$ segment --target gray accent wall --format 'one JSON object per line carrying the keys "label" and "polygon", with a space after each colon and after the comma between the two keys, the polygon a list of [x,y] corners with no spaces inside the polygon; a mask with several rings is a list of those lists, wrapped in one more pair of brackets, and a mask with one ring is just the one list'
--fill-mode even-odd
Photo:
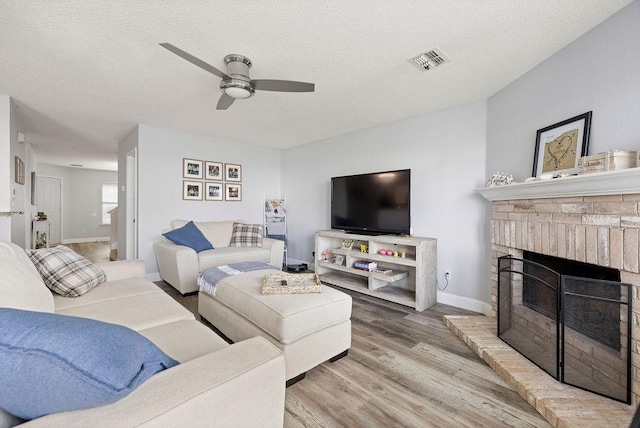
{"label": "gray accent wall", "polygon": [[438,281],[441,289],[445,287],[443,275],[446,269],[452,272],[452,279],[444,292],[473,299],[488,301],[490,290],[487,284],[478,285],[478,279],[487,275],[489,267],[483,263],[484,242],[487,238],[484,226],[487,220],[482,199],[471,190],[485,182],[486,122],[486,101],[481,101],[349,134],[283,151],[282,183],[287,202],[289,241],[289,256],[296,259],[311,261],[315,231],[330,228],[330,177],[411,168],[411,210],[413,234],[417,236],[437,238],[437,255]]}
{"label": "gray accent wall", "polygon": [[37,172],[38,176],[62,177],[62,242],[70,242],[89,241],[98,239],[103,240],[108,240],[110,235],[110,225],[102,225],[101,209],[102,205],[102,184],[106,182],[116,183],[118,179],[117,172],[100,170],[56,166],[45,164],[37,164]]}
{"label": "gray accent wall", "polygon": [[519,182],[532,175],[536,134],[537,130],[588,111],[593,111],[589,155],[614,149],[627,150],[640,150],[640,1],[635,1],[488,99],[487,118],[487,176],[499,171],[511,173]]}
{"label": "gray accent wall", "polygon": [[[516,181],[522,181],[532,174],[536,134],[537,130],[588,111],[593,111],[590,142],[588,155],[615,149],[624,150],[640,150],[640,0],[632,3],[488,99],[487,108],[487,133],[486,174],[487,178],[497,171],[511,173]],[[488,239],[484,247],[485,264],[490,265],[491,245]],[[484,224],[485,234],[489,233],[490,226],[488,221]],[[485,200],[485,212],[489,212],[491,204]],[[486,275],[485,282],[490,283],[490,276]]]}

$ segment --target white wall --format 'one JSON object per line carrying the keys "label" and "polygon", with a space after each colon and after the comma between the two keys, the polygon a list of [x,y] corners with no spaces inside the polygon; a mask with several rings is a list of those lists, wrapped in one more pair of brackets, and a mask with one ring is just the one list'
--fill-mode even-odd
{"label": "white wall", "polygon": [[[11,211],[11,176],[13,159],[11,159],[10,150],[10,117],[11,101],[9,96],[4,95],[0,95],[0,211],[5,212]],[[11,216],[0,216],[0,239],[10,241],[11,239]]]}
{"label": "white wall", "polygon": [[[253,223],[263,224],[263,205],[264,197],[280,197],[280,176],[281,166],[279,150],[257,146],[230,142],[218,139],[163,129],[141,124],[138,128],[138,164],[139,168],[138,197],[138,215],[139,223],[138,256],[145,260],[147,274],[155,274],[158,270],[152,243],[160,241],[162,229],[168,228],[172,219],[184,219],[200,221],[241,219]],[[242,168],[242,201],[182,201],[182,165],[185,158],[240,164]]]}
{"label": "white wall", "polygon": [[24,144],[18,144],[17,137],[17,133],[19,128],[15,104],[12,99],[10,102],[10,131],[9,135],[10,145],[10,165],[11,201],[11,211],[13,212],[11,218],[11,241],[19,246],[27,249],[29,241],[25,239],[25,218],[29,218],[29,210],[26,209],[26,200],[25,184],[18,184],[15,179],[15,156],[19,157],[25,165],[25,182],[26,184],[26,177],[31,172],[27,172],[26,153]]}
{"label": "white wall", "polygon": [[129,173],[127,167],[127,157],[130,152],[138,147],[138,142],[139,126],[135,126],[130,132],[118,145],[118,210],[117,214],[118,228],[118,259],[123,260],[133,258],[133,256],[127,253],[127,229],[133,227],[129,223],[127,213],[135,207],[128,206],[127,198],[127,176]]}
{"label": "white wall", "polygon": [[477,280],[485,276],[489,268],[483,261],[486,219],[481,198],[471,191],[485,182],[485,169],[486,103],[482,101],[433,113],[403,121],[349,134],[283,151],[282,184],[287,201],[289,244],[289,256],[296,259],[311,261],[315,230],[330,229],[330,177],[335,176],[411,168],[411,207],[413,235],[438,238],[438,279],[442,288],[444,270],[452,271],[452,280],[445,292],[468,298],[489,301],[489,286]]}
{"label": "white wall", "polygon": [[[0,95],[0,162],[2,174],[0,178],[0,211],[9,211],[14,213],[10,216],[0,216],[0,239],[9,240],[24,248],[30,245],[32,210],[30,202],[30,175],[35,163],[35,157],[32,149],[28,143],[18,143],[18,131],[23,131],[17,112],[17,107],[14,101],[8,96]],[[15,156],[19,157],[24,162],[25,172],[25,179],[24,184],[15,183]]]}
{"label": "white wall", "polygon": [[62,242],[84,242],[108,239],[110,235],[110,226],[101,224],[102,183],[106,182],[113,183],[117,182],[118,173],[114,171],[109,171],[79,168],[64,167],[38,163],[36,173],[40,176],[62,177],[62,193],[63,197],[62,208]]}
{"label": "white wall", "polygon": [[520,181],[532,174],[536,134],[537,130],[588,111],[593,111],[589,155],[613,149],[640,150],[640,16],[640,1],[635,1],[488,99],[487,140],[487,176],[497,171],[513,173],[515,179]]}

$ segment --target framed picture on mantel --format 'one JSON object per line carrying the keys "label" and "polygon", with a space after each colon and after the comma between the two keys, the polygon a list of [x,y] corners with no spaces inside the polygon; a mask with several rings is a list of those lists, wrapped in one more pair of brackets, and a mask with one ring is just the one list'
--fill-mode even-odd
{"label": "framed picture on mantel", "polygon": [[576,174],[578,170],[578,160],[583,156],[587,156],[590,133],[590,129],[592,112],[590,111],[538,130],[536,136],[536,141],[532,176],[537,177],[543,174],[552,174],[555,178],[560,174]]}

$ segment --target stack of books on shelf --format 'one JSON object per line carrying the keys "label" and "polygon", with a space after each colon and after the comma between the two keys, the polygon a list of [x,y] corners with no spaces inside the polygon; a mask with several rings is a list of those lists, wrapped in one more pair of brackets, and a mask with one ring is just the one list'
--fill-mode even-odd
{"label": "stack of books on shelf", "polygon": [[359,260],[354,262],[353,267],[354,268],[362,270],[370,271],[378,269],[377,268],[377,263],[363,260]]}

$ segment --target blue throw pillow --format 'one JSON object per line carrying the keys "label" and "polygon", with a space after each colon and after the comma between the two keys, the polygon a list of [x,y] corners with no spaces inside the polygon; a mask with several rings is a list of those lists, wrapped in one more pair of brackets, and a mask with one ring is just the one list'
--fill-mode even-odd
{"label": "blue throw pillow", "polygon": [[0,378],[2,382],[0,389],[0,408],[23,419],[32,419],[48,414],[94,407],[109,404],[127,395],[157,372],[175,366],[178,362],[167,356],[150,341],[138,333],[125,327],[89,319],[49,313],[0,308]]}
{"label": "blue throw pillow", "polygon": [[198,253],[202,251],[212,249],[214,248],[194,223],[195,222],[191,221],[182,227],[163,234],[166,238],[179,245],[187,246],[193,249]]}

